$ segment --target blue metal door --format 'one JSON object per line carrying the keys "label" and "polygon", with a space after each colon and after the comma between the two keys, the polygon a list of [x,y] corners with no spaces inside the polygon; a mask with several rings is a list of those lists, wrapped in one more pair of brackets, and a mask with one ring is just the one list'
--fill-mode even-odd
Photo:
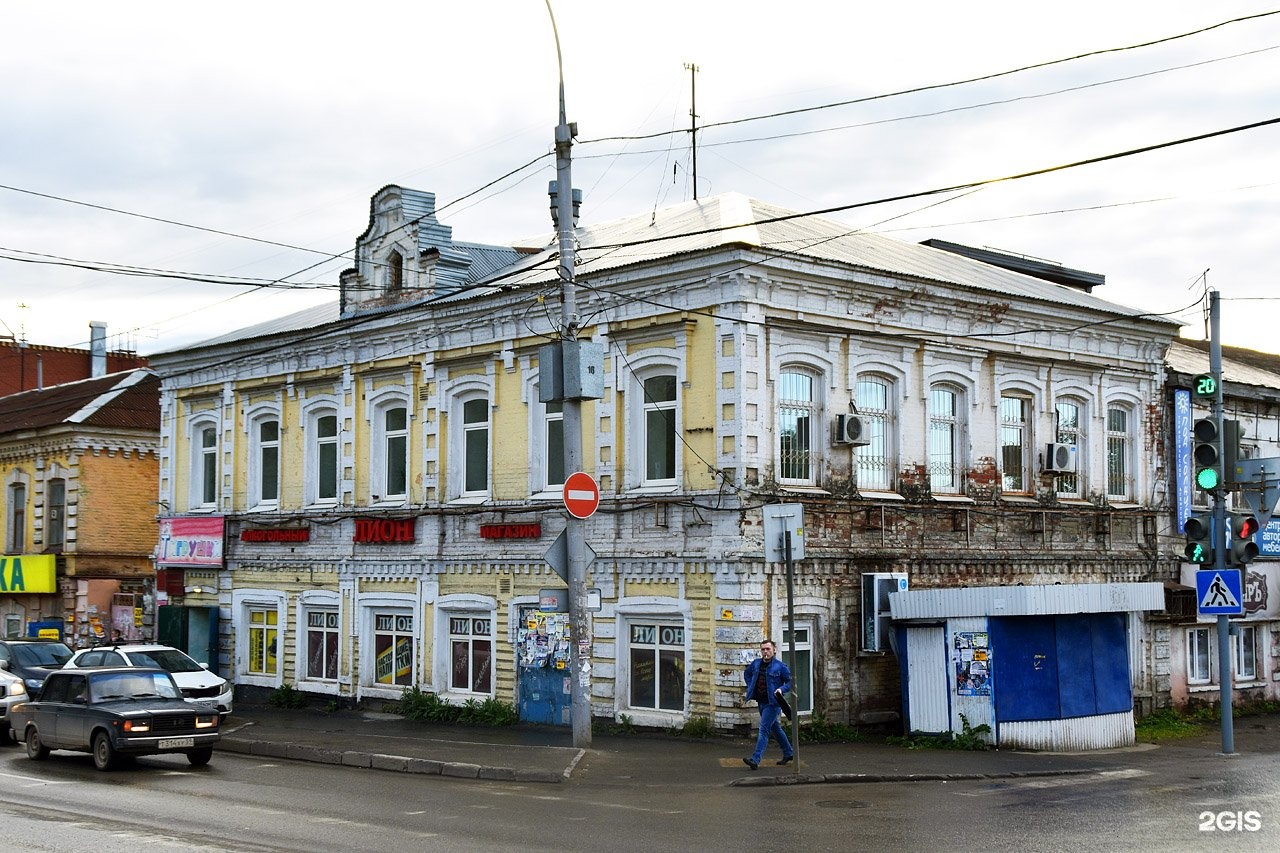
{"label": "blue metal door", "polygon": [[516,649],[518,709],[520,718],[523,722],[568,726],[571,722],[571,689],[569,663],[569,626],[567,614],[542,612],[532,608],[521,610]]}

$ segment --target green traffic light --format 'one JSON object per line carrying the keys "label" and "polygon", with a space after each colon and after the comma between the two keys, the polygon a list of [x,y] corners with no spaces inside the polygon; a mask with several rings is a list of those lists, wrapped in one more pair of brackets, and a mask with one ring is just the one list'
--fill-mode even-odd
{"label": "green traffic light", "polygon": [[1216,377],[1211,374],[1202,374],[1195,377],[1193,384],[1193,389],[1196,396],[1201,397],[1212,397],[1216,394],[1218,382]]}
{"label": "green traffic light", "polygon": [[1219,472],[1214,468],[1202,468],[1196,472],[1196,483],[1198,488],[1205,491],[1211,491],[1220,487],[1221,479]]}
{"label": "green traffic light", "polygon": [[1197,564],[1205,564],[1211,561],[1212,552],[1206,548],[1200,543],[1192,543],[1187,545],[1185,552],[1189,562]]}

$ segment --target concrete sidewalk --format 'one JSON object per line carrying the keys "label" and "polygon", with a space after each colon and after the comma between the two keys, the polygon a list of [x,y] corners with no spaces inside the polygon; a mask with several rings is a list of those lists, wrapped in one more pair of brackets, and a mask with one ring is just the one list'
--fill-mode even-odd
{"label": "concrete sidewalk", "polygon": [[[915,750],[878,743],[801,744],[799,766],[777,767],[778,749],[772,744],[759,770],[752,772],[741,761],[753,745],[744,738],[713,738],[702,740],[650,734],[594,735],[590,750],[575,748],[568,728],[522,726],[493,729],[445,726],[411,721],[394,714],[354,711],[283,710],[270,708],[243,708],[227,719],[219,749],[250,755],[446,777],[545,783],[558,783],[589,777],[688,786],[947,781],[1019,778],[1141,770],[1142,765],[1166,761],[1220,760],[1215,733],[1159,745],[1141,744],[1126,749],[1066,754],[991,750],[985,751]],[[1237,752],[1276,752],[1280,745],[1280,716],[1236,721]]]}

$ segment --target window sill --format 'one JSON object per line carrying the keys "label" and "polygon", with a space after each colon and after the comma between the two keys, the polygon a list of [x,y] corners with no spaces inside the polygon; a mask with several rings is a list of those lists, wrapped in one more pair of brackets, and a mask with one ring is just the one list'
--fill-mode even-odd
{"label": "window sill", "polygon": [[1024,505],[1035,505],[1039,506],[1040,502],[1034,497],[1027,495],[1018,495],[1001,495],[1000,500],[1005,503]]}
{"label": "window sill", "polygon": [[779,484],[779,489],[786,493],[805,495],[813,495],[828,496],[832,493],[827,490],[815,486],[795,485]]}
{"label": "window sill", "polygon": [[871,500],[892,501],[905,502],[906,498],[897,492],[878,490],[859,490],[858,494],[865,499]]}
{"label": "window sill", "polygon": [[558,501],[563,499],[563,487],[559,486],[554,489],[545,489],[530,495],[530,500],[541,501]]}
{"label": "window sill", "polygon": [[655,495],[672,494],[678,491],[678,485],[674,484],[663,484],[661,485],[646,485],[627,490],[626,495]]}
{"label": "window sill", "polygon": [[447,502],[449,506],[474,506],[483,504],[490,500],[489,495],[473,495],[457,497]]}
{"label": "window sill", "polygon": [[934,493],[931,498],[936,502],[962,504],[976,504],[975,499],[962,495],[938,494]]}
{"label": "window sill", "polygon": [[1108,498],[1107,508],[1111,509],[1124,510],[1139,509],[1141,504],[1125,501],[1113,501]]}

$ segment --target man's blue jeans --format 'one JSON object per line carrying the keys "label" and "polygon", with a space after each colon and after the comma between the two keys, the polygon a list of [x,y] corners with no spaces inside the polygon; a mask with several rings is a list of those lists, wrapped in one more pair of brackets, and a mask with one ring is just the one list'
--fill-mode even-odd
{"label": "man's blue jeans", "polygon": [[751,760],[759,765],[771,736],[777,741],[783,751],[783,757],[789,757],[793,755],[793,750],[788,738],[780,722],[781,709],[779,705],[771,703],[761,703],[759,707],[760,723],[756,747]]}

